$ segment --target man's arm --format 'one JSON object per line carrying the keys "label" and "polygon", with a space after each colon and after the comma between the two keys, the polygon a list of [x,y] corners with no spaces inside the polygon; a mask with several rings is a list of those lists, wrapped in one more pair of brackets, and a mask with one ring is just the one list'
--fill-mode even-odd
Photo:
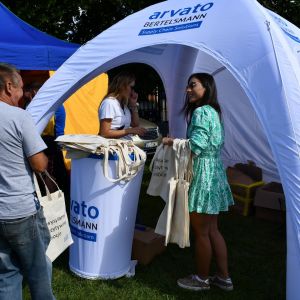
{"label": "man's arm", "polygon": [[47,168],[48,163],[48,159],[46,155],[42,152],[40,152],[28,157],[29,163],[33,171],[39,173],[44,172]]}

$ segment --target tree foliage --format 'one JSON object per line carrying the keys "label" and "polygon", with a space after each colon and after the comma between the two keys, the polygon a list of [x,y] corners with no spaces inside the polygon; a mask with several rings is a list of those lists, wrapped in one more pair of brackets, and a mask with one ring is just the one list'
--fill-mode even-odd
{"label": "tree foliage", "polygon": [[300,0],[259,0],[260,3],[265,7],[273,11],[286,19],[294,24],[298,27],[300,27]]}
{"label": "tree foliage", "polygon": [[70,0],[49,0],[47,1],[33,0],[26,1],[22,0],[3,0],[3,4],[7,6],[12,12],[25,21],[41,30],[59,38],[82,44],[93,38],[101,32],[125,17],[152,4],[160,2],[160,0],[80,0],[76,1]]}
{"label": "tree foliage", "polygon": [[[96,36],[103,31],[127,16],[148,6],[163,1],[161,0],[61,0],[49,0],[45,1],[37,0],[3,0],[3,4],[19,17],[33,26],[49,34],[61,39],[76,43],[83,44]],[[118,71],[128,68],[135,74],[138,79],[138,84],[137,88],[140,95],[143,99],[157,87],[162,91],[162,83],[157,73],[150,66],[139,64],[130,64],[130,66],[121,66],[108,72],[110,77],[115,75]],[[300,0],[258,0],[262,5],[278,14],[300,27]]]}
{"label": "tree foliage", "polygon": [[[101,32],[122,19],[127,16],[150,5],[161,2],[161,0],[63,0],[49,0],[45,1],[37,0],[30,0],[26,1],[22,0],[4,0],[2,3],[23,20],[45,32],[62,39],[82,44],[93,38]],[[262,5],[276,12],[296,25],[300,28],[300,0],[258,0]]]}

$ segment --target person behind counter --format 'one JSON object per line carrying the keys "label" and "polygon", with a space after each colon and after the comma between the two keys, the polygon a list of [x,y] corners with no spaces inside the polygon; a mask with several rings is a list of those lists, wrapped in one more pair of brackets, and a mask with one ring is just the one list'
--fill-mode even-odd
{"label": "person behind counter", "polygon": [[108,88],[108,92],[101,104],[99,110],[100,127],[99,134],[100,135],[106,138],[115,138],[113,139],[123,138],[130,134],[143,136],[147,130],[139,126],[138,103],[137,104],[138,94],[134,91],[135,79],[134,75],[126,72],[121,72],[114,77]]}

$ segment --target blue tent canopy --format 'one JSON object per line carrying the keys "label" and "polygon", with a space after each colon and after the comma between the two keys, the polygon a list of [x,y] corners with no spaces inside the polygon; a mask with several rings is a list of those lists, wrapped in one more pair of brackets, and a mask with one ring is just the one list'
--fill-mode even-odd
{"label": "blue tent canopy", "polygon": [[15,65],[18,69],[27,70],[57,70],[62,64],[68,58],[78,49],[80,45],[67,42],[60,40],[40,31],[19,18],[10,11],[0,2],[0,61]]}

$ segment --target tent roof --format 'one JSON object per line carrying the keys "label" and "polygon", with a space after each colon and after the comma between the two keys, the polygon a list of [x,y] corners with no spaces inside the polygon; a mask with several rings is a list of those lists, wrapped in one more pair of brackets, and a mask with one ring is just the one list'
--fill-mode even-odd
{"label": "tent roof", "polygon": [[10,11],[0,2],[0,61],[13,64],[19,69],[28,70],[55,70],[68,58],[76,51],[79,45],[63,41],[53,37],[33,27],[19,18]]}

